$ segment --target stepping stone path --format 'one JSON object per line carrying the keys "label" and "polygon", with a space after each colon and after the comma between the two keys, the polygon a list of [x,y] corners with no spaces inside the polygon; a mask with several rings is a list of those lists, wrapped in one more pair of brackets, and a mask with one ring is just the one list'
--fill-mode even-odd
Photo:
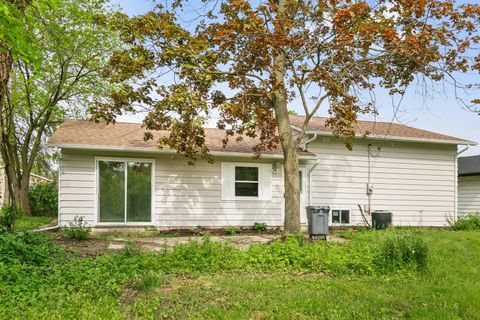
{"label": "stepping stone path", "polygon": [[[126,243],[130,241],[135,241],[142,249],[154,251],[161,251],[165,250],[170,251],[175,245],[188,243],[191,239],[198,242],[202,241],[202,236],[189,236],[187,237],[154,237],[114,238],[111,242],[108,247],[109,250],[120,250],[124,248]],[[226,236],[211,236],[209,241],[224,243],[229,242],[242,250],[246,250],[253,244],[261,243],[265,244],[281,237],[281,235],[263,234],[257,235],[248,235]],[[328,236],[326,241],[334,241],[342,243],[347,239],[329,236]]]}

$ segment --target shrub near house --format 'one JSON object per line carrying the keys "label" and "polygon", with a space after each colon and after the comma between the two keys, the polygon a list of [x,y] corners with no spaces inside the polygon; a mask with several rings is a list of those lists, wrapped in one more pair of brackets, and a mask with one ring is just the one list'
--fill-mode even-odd
{"label": "shrub near house", "polygon": [[28,196],[31,209],[32,216],[41,216],[56,217],[58,209],[58,193],[57,186],[52,183],[44,184],[46,183],[38,183],[30,186]]}
{"label": "shrub near house", "polygon": [[472,213],[462,216],[460,216],[457,220],[450,223],[452,229],[457,231],[461,230],[468,231],[480,231],[480,213]]}

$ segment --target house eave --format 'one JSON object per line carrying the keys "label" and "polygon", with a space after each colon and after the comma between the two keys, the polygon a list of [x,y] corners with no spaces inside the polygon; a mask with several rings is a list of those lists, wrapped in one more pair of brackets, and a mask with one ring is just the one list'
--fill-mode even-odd
{"label": "house eave", "polygon": [[[442,144],[461,145],[469,145],[474,146],[478,144],[478,143],[474,141],[462,140],[438,139],[423,138],[407,137],[395,136],[373,135],[368,135],[356,134],[355,137],[359,139],[362,138],[373,140],[385,140],[390,141],[409,142],[432,143]],[[332,137],[337,136],[332,133],[334,132],[326,131],[312,130],[308,130],[304,133],[309,134],[317,134],[317,136],[325,136]]]}
{"label": "house eave", "polygon": [[[69,149],[78,150],[106,151],[140,152],[144,153],[159,154],[177,154],[177,152],[173,150],[167,149],[158,149],[143,147],[108,146],[85,145],[83,144],[62,144],[50,143],[46,145],[51,148]],[[240,152],[222,151],[211,151],[210,154],[215,157],[233,157],[250,158],[255,157],[253,153]],[[261,153],[261,158],[266,159],[282,159],[284,158],[282,154]],[[304,160],[315,160],[317,156],[311,155],[299,155],[299,159]]]}

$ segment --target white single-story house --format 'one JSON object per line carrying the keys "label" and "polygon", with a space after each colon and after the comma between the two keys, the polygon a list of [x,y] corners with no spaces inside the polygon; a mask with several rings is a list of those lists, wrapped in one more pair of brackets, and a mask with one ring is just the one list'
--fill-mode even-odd
{"label": "white single-story house", "polygon": [[[49,146],[61,149],[59,171],[59,217],[61,225],[65,225],[78,215],[95,227],[114,226],[196,227],[251,226],[257,221],[272,226],[283,226],[284,196],[282,158],[281,149],[265,152],[260,160],[252,160],[252,148],[258,141],[246,137],[240,141],[231,140],[225,149],[222,143],[225,133],[217,129],[206,129],[206,144],[215,160],[213,164],[199,160],[193,167],[173,150],[158,148],[156,140],[144,141],[144,130],[139,123],[118,123],[111,125],[81,120],[67,120],[49,140]],[[397,225],[424,226],[445,226],[447,218],[457,214],[457,146],[476,144],[465,140],[393,123],[359,121],[352,151],[348,150],[341,139],[335,137],[325,124],[326,118],[312,118],[304,143],[299,151],[301,186],[301,223],[306,224],[305,206],[310,205],[330,206],[330,224],[335,225],[361,225],[365,223],[360,210],[390,210],[393,214],[393,223]],[[294,129],[301,125],[305,117],[292,115],[291,122]],[[152,132],[156,139],[167,132]]]}
{"label": "white single-story house", "polygon": [[475,156],[459,157],[458,162],[458,210],[459,214],[464,214],[480,212],[480,155]]}

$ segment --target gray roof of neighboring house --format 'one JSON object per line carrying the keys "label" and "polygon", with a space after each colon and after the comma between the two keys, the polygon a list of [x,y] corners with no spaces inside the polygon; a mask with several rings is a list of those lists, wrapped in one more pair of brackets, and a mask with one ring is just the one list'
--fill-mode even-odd
{"label": "gray roof of neighboring house", "polygon": [[478,155],[474,156],[462,157],[458,158],[458,175],[461,176],[465,176],[480,175],[480,155]]}

